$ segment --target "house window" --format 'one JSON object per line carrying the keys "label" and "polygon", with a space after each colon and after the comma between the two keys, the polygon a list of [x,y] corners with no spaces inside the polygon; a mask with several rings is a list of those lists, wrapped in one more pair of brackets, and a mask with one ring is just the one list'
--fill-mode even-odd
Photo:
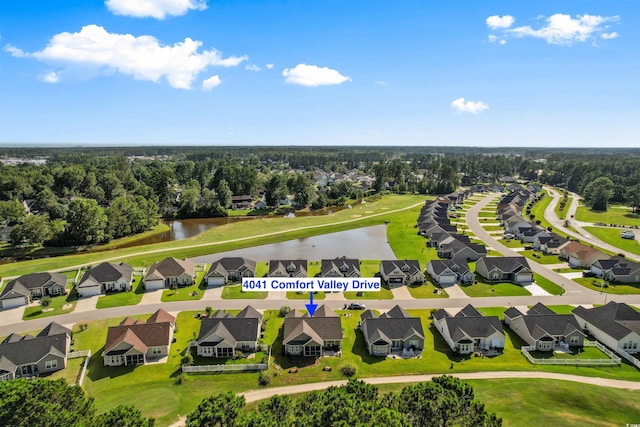
{"label": "house window", "polygon": [[45,361],[45,369],[48,370],[56,369],[58,365],[57,362],[57,360],[53,360],[49,361]]}
{"label": "house window", "polygon": [[108,356],[108,360],[107,360],[109,365],[118,365],[122,363],[121,358],[121,356]]}
{"label": "house window", "polygon": [[201,354],[204,355],[212,355],[213,353],[213,349],[212,347],[204,346],[202,347],[200,347]]}
{"label": "house window", "polygon": [[570,345],[574,345],[579,343],[579,337],[577,336],[571,336],[569,339],[569,343]]}
{"label": "house window", "polygon": [[404,347],[403,346],[403,341],[401,340],[392,340],[392,348],[396,349]]}
{"label": "house window", "polygon": [[410,340],[409,343],[410,347],[415,348],[419,348],[419,341],[417,340]]}
{"label": "house window", "polygon": [[153,355],[157,355],[162,354],[162,347],[153,347],[151,352]]}
{"label": "house window", "polygon": [[628,349],[628,344],[626,343],[623,344],[623,349],[626,350]]}
{"label": "house window", "polygon": [[383,354],[387,353],[387,346],[385,345],[374,345],[372,349],[373,353],[376,354]]}
{"label": "house window", "polygon": [[633,350],[637,349],[637,343],[633,342],[635,343],[632,343],[631,349],[635,349]]}
{"label": "house window", "polygon": [[242,351],[243,350],[250,350],[251,348],[250,344],[248,343],[241,343],[240,347]]}
{"label": "house window", "polygon": [[10,373],[7,373],[0,375],[0,381],[4,381],[9,380],[11,379],[11,375]]}
{"label": "house window", "polygon": [[217,351],[217,357],[225,358],[228,357],[232,357],[234,353],[234,352],[232,348],[218,348]]}
{"label": "house window", "polygon": [[288,353],[296,355],[301,353],[301,346],[297,345],[291,345],[289,346],[288,347]]}

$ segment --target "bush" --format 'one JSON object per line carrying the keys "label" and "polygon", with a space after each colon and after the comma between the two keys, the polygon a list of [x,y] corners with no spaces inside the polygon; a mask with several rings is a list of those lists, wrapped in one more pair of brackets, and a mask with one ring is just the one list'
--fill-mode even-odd
{"label": "bush", "polygon": [[176,380],[176,384],[180,385],[184,383],[185,379],[185,377],[184,373],[180,373],[177,377]]}
{"label": "bush", "polygon": [[282,306],[279,311],[278,316],[282,318],[286,317],[286,316],[291,310],[291,308],[287,306]]}
{"label": "bush", "polygon": [[193,357],[191,353],[188,353],[184,355],[181,360],[182,364],[185,365],[189,366],[193,364]]}
{"label": "bush", "polygon": [[351,377],[355,375],[356,371],[356,367],[350,364],[348,364],[341,367],[341,372],[344,376],[349,377]]}
{"label": "bush", "polygon": [[51,301],[51,297],[47,296],[43,296],[40,301],[40,305],[44,308],[48,307],[50,305]]}
{"label": "bush", "polygon": [[271,378],[269,374],[265,372],[262,372],[259,376],[258,381],[259,385],[264,386],[268,385],[270,383],[271,379]]}

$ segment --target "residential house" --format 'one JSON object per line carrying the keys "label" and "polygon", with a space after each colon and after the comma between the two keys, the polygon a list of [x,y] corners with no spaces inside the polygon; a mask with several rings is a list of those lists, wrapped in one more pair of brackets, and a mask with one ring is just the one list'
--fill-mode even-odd
{"label": "residential house", "polygon": [[391,287],[403,285],[408,285],[416,283],[423,283],[425,278],[424,274],[421,270],[418,260],[384,260],[380,262],[379,270],[382,279]]}
{"label": "residential house", "polygon": [[172,341],[175,324],[175,317],[160,308],[145,322],[127,317],[117,326],[109,327],[106,342],[102,354],[104,366],[126,366],[143,364],[151,362],[159,362],[166,361]]}
{"label": "residential house", "polygon": [[640,284],[640,263],[628,260],[620,260],[615,266],[606,272],[605,279],[613,283],[633,283]]}
{"label": "residential house", "polygon": [[359,259],[349,259],[345,257],[339,257],[341,258],[329,259],[323,259],[321,262],[321,270],[320,277],[361,277],[360,264]]}
{"label": "residential house", "polygon": [[255,261],[240,257],[225,257],[213,262],[205,276],[205,280],[207,281],[207,285],[213,287],[222,286],[230,282],[237,281],[241,281],[243,277],[255,277],[256,271],[256,263]]}
{"label": "residential house", "polygon": [[615,256],[608,259],[604,259],[598,260],[591,264],[589,269],[595,276],[600,278],[604,278],[607,273],[613,268],[619,266],[619,262],[626,263],[625,257]]}
{"label": "residential house", "polygon": [[71,340],[71,330],[51,321],[36,337],[28,334],[24,336],[12,333],[0,343],[0,381],[9,380],[24,377],[31,377],[51,373],[65,368]]}
{"label": "residential house", "polygon": [[532,307],[524,314],[514,307],[507,309],[504,314],[504,322],[531,347],[538,351],[552,351],[557,348],[568,349],[571,347],[582,347],[585,335],[582,331],[580,326],[572,314],[558,314],[553,311],[541,303],[539,303]]}
{"label": "residential house", "polygon": [[4,241],[10,243],[13,241],[11,235],[15,226],[13,225],[0,225],[0,241]]}
{"label": "residential house", "polygon": [[232,209],[251,209],[252,205],[252,199],[251,195],[240,195],[238,196],[232,196],[231,199],[231,205]]}
{"label": "residential house", "polygon": [[522,231],[516,234],[516,237],[520,239],[524,243],[533,243],[537,237],[549,236],[551,232],[539,226],[535,226],[530,228],[522,230]]}
{"label": "residential house", "polygon": [[168,257],[159,262],[154,263],[145,274],[143,281],[146,290],[155,290],[173,286],[188,286],[192,284],[195,276],[195,264],[189,259],[180,260],[172,257]]}
{"label": "residential house", "polygon": [[533,272],[530,267],[526,258],[521,256],[514,257],[483,257],[478,260],[476,264],[476,268],[475,272],[490,282],[509,282],[521,285],[533,282]]}
{"label": "residential house", "polygon": [[466,261],[444,260],[432,260],[427,263],[426,271],[436,284],[443,285],[449,285],[457,283],[473,283],[475,280],[475,274],[471,272]]}
{"label": "residential house", "polygon": [[67,277],[65,274],[51,273],[34,273],[21,276],[7,283],[0,295],[0,309],[8,309],[26,305],[34,298],[39,298],[45,296],[59,296],[67,293]]}
{"label": "residential house", "polygon": [[84,274],[80,281],[76,286],[77,293],[81,297],[88,297],[103,294],[110,292],[130,291],[132,288],[133,267],[123,262],[119,263],[114,263],[104,262],[96,266],[90,267]]}
{"label": "residential house", "polygon": [[475,261],[487,255],[487,251],[484,245],[472,243],[466,243],[457,239],[455,239],[445,244],[441,244],[438,250],[438,256],[454,260]]}
{"label": "residential house", "polygon": [[335,354],[341,350],[341,342],[343,335],[340,317],[322,304],[312,317],[294,310],[285,317],[283,327],[283,352],[285,355],[300,356],[309,356],[316,357]]}
{"label": "residential house", "polygon": [[261,329],[262,315],[251,306],[247,306],[239,313],[235,315],[222,311],[218,311],[213,317],[202,319],[199,336],[197,340],[196,351],[198,356],[221,358],[226,358],[233,357],[237,351],[246,352],[254,352],[257,347]]}
{"label": "residential house", "polygon": [[307,264],[307,260],[271,260],[269,263],[269,270],[268,277],[307,277],[308,271]]}
{"label": "residential house", "polygon": [[609,256],[598,250],[580,243],[576,241],[572,241],[560,249],[560,253],[559,255],[561,259],[568,261],[570,267],[577,268],[590,268],[591,265],[598,260],[611,258]]}
{"label": "residential house", "polygon": [[369,354],[376,356],[385,356],[394,352],[402,352],[403,355],[415,355],[415,352],[423,349],[425,339],[421,319],[418,317],[412,317],[403,309],[397,305],[389,311],[379,316],[374,313],[370,310],[366,310],[361,316],[359,328],[363,333]]}
{"label": "residential house", "polygon": [[550,233],[548,236],[540,235],[535,236],[533,241],[534,251],[541,251],[546,254],[550,254],[559,255],[561,248],[570,242],[569,240],[554,233]]}
{"label": "residential house", "polygon": [[482,351],[491,354],[504,348],[505,342],[505,335],[498,316],[483,316],[479,311],[469,304],[454,316],[445,310],[441,309],[433,313],[433,325],[438,331],[449,346],[451,350],[460,354],[469,354],[476,351]]}
{"label": "residential house", "polygon": [[640,350],[640,313],[624,303],[618,303],[612,301],[605,305],[588,309],[581,306],[576,307],[572,312],[580,326],[599,341],[613,350],[618,352],[622,351],[631,354],[637,354]]}

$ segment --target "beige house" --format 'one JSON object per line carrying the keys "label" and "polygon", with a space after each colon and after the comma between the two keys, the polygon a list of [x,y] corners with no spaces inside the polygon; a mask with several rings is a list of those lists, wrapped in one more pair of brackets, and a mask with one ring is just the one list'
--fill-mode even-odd
{"label": "beige house", "polygon": [[153,264],[146,273],[143,279],[145,290],[154,290],[167,288],[173,286],[188,286],[192,284],[195,276],[195,264],[189,259],[180,260],[172,257],[168,257],[161,261]]}

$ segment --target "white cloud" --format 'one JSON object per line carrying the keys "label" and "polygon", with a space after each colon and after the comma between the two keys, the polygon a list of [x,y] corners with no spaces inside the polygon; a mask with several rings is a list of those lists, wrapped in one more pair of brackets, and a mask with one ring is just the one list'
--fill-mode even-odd
{"label": "white cloud", "polygon": [[211,66],[235,67],[247,59],[247,56],[223,58],[220,52],[215,49],[199,52],[202,42],[188,38],[172,45],[163,45],[154,37],[146,35],[136,37],[130,34],[109,33],[102,27],[95,25],[86,25],[80,32],[72,33],[64,32],[53,36],[46,47],[41,51],[27,53],[10,45],[4,48],[15,57],[30,57],[47,62],[64,63],[71,67],[86,67],[129,75],[136,79],[157,82],[164,78],[173,88],[189,89],[197,75]]}
{"label": "white cloud", "polygon": [[477,114],[485,110],[489,109],[489,105],[481,101],[467,101],[462,97],[451,102],[451,106],[458,112],[462,113],[466,113]]}
{"label": "white cloud", "polygon": [[247,64],[245,67],[246,70],[252,71],[256,71],[256,72],[261,70],[262,69],[258,66],[254,64]]}
{"label": "white cloud", "polygon": [[341,84],[347,81],[351,81],[350,77],[341,75],[337,70],[330,69],[326,67],[319,67],[315,65],[299,64],[293,68],[283,70],[282,74],[285,78],[286,83],[312,87],[324,85],[336,85]]}
{"label": "white cloud", "polygon": [[389,84],[388,82],[381,80],[378,80],[374,81],[375,86],[376,85],[383,86],[388,86]]}
{"label": "white cloud", "polygon": [[613,39],[618,37],[618,33],[617,32],[614,32],[610,33],[602,33],[601,35],[602,39],[609,40],[609,39]]}
{"label": "white cloud", "polygon": [[499,41],[500,46],[501,45],[505,45],[507,43],[506,40],[503,39]]}
{"label": "white cloud", "polygon": [[492,29],[502,29],[511,27],[515,20],[512,16],[508,15],[501,16],[495,15],[487,18],[486,21],[487,26]]}
{"label": "white cloud", "polygon": [[492,43],[496,43],[496,42],[502,45],[506,44],[506,40],[500,38],[493,34],[490,34],[488,37],[489,42]]}
{"label": "white cloud", "polygon": [[47,83],[58,83],[59,81],[59,75],[54,71],[52,71],[40,77],[41,80]]}
{"label": "white cloud", "polygon": [[202,82],[202,89],[206,91],[210,91],[221,84],[221,80],[217,74],[206,79]]}
{"label": "white cloud", "polygon": [[274,64],[270,63],[265,65],[267,69],[272,69],[274,68]]}
{"label": "white cloud", "polygon": [[110,11],[116,15],[122,15],[143,18],[150,17],[158,19],[163,19],[168,16],[178,16],[186,14],[190,10],[205,10],[207,7],[206,0],[106,0],[105,4]]}
{"label": "white cloud", "polygon": [[532,37],[544,39],[548,44],[565,45],[571,45],[576,42],[584,42],[590,39],[605,35],[606,23],[618,21],[618,16],[607,17],[591,15],[579,15],[573,18],[569,15],[563,14],[555,14],[545,19],[546,25],[534,30],[531,26],[522,26],[507,30],[509,32],[519,37]]}

